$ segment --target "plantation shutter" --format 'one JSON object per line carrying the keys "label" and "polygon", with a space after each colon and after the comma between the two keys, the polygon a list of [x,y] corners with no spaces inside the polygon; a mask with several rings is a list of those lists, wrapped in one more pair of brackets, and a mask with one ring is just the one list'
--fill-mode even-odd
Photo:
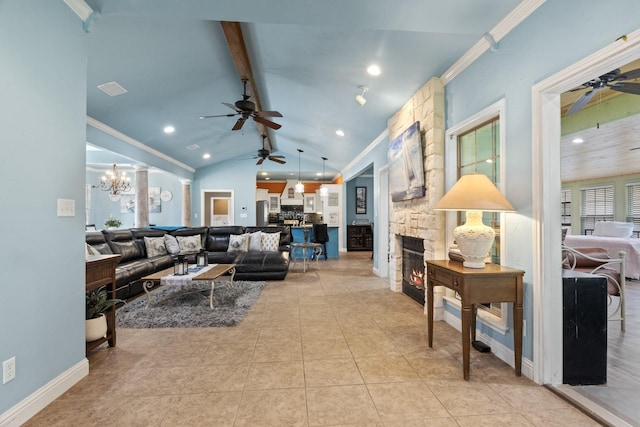
{"label": "plantation shutter", "polygon": [[627,185],[627,222],[634,222],[634,231],[640,230],[640,183],[631,183]]}

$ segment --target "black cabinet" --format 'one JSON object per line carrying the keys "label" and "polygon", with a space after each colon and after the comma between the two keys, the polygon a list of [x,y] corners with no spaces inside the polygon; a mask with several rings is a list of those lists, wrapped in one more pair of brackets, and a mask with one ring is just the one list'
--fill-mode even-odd
{"label": "black cabinet", "polygon": [[347,251],[373,251],[373,230],[371,225],[347,225]]}
{"label": "black cabinet", "polygon": [[573,385],[593,385],[606,383],[607,353],[607,282],[606,278],[591,274],[578,272],[570,270],[563,270],[563,383]]}

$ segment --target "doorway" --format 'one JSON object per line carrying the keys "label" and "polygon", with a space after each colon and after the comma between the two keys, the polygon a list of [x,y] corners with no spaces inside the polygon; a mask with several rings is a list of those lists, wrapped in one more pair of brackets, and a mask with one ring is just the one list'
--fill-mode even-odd
{"label": "doorway", "polygon": [[234,197],[233,190],[203,190],[202,195],[202,203],[203,209],[202,216],[205,226],[214,226],[233,225],[235,221],[234,212]]}
{"label": "doorway", "polygon": [[559,386],[562,382],[562,328],[557,327],[562,321],[562,288],[551,284],[562,283],[561,254],[561,228],[559,224],[562,213],[561,208],[560,142],[561,137],[560,124],[560,94],[589,80],[595,75],[601,75],[632,61],[640,56],[640,29],[628,35],[626,41],[619,40],[579,62],[533,86],[532,91],[532,122],[533,170],[539,172],[532,178],[533,200],[534,247],[533,302],[535,324],[534,329],[534,380],[539,383]]}

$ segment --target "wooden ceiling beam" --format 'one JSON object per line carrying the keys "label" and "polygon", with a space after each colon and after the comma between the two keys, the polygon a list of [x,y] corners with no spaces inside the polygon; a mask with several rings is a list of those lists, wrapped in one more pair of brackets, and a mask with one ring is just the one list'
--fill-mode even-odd
{"label": "wooden ceiling beam", "polygon": [[[247,91],[251,97],[256,106],[256,111],[263,111],[258,90],[256,86],[240,23],[238,22],[221,21],[220,23],[226,39],[228,47],[234,63],[237,73],[241,80],[247,79],[249,84]],[[269,136],[268,129],[262,124],[255,122],[261,135],[266,135],[265,142],[265,147],[272,153],[273,149]]]}

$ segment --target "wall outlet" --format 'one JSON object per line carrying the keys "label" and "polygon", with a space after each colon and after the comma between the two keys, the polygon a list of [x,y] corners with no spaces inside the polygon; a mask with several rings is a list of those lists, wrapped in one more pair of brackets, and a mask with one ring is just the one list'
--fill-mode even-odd
{"label": "wall outlet", "polygon": [[15,357],[13,357],[3,362],[3,384],[5,384],[14,379],[16,375],[16,364]]}

